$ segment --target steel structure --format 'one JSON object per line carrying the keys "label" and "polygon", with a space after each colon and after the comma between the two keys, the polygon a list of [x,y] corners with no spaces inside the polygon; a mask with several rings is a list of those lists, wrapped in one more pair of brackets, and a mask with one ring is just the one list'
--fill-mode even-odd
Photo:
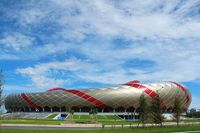
{"label": "steel structure", "polygon": [[54,112],[59,112],[57,111],[63,112],[68,111],[72,109],[76,112],[88,112],[92,108],[97,108],[99,112],[130,112],[137,111],[139,104],[139,99],[142,93],[147,99],[149,105],[151,100],[159,95],[161,99],[162,103],[162,109],[169,111],[173,109],[174,103],[175,98],[178,97],[181,102],[181,108],[186,111],[191,102],[191,95],[187,88],[182,85],[178,83],[174,82],[169,82],[147,83],[141,83],[137,80],[135,80],[115,87],[102,88],[94,89],[76,90],[60,88],[54,88],[49,90],[45,92],[37,93],[28,93],[14,94],[8,95],[5,101],[5,106],[8,111],[40,111],[47,112],[45,111]]}

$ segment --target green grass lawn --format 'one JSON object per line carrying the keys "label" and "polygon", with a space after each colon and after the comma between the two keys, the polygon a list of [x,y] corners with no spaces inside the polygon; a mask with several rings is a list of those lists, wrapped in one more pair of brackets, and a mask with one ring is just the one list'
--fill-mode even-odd
{"label": "green grass lawn", "polygon": [[116,115],[97,115],[97,118],[101,120],[101,119],[112,120],[123,120],[121,118]]}
{"label": "green grass lawn", "polygon": [[[54,125],[59,125],[59,124],[67,122],[68,123],[85,123],[83,124],[90,123],[101,123],[105,125],[122,124],[128,124],[131,122],[127,122],[123,120],[117,116],[103,116],[97,115],[97,119],[94,121],[95,120],[90,117],[92,116],[86,115],[74,115],[73,118],[73,120],[70,120],[70,118],[65,121],[58,120],[54,120],[51,118],[43,119],[39,119],[23,118],[4,118],[0,119],[0,124],[37,124]],[[52,115],[51,116],[52,118]]]}
{"label": "green grass lawn", "polygon": [[[115,115],[98,115],[95,117],[99,120],[123,120],[121,118]],[[90,115],[73,115],[73,119],[82,119],[82,120],[86,119],[90,119],[94,116]]]}
{"label": "green grass lawn", "polygon": [[200,118],[189,118],[191,119],[185,119],[181,121],[188,122],[200,122]]}
{"label": "green grass lawn", "polygon": [[50,115],[46,118],[52,119],[58,115],[59,114],[54,114],[54,113]]}
{"label": "green grass lawn", "polygon": [[30,129],[8,129],[0,128],[0,133],[123,133],[121,132],[126,133],[165,133],[185,131],[200,131],[200,127],[199,125],[197,126],[182,126],[178,127],[174,126],[166,127],[157,127],[141,128],[125,129],[109,129],[91,130],[48,130]]}
{"label": "green grass lawn", "polygon": [[[80,119],[83,120],[90,119],[90,116],[88,115],[73,115],[73,119],[76,120]],[[68,119],[72,118],[72,116],[69,116]]]}
{"label": "green grass lawn", "polygon": [[105,125],[108,124],[106,125],[110,124],[108,125],[119,124],[129,124],[130,122],[125,121],[116,115],[99,115],[95,116],[91,115],[79,115],[75,114],[77,115],[73,115],[73,119],[72,121],[72,116],[69,116],[67,120],[67,122],[70,121],[68,122],[77,123],[85,123],[83,124],[90,123],[101,123]]}
{"label": "green grass lawn", "polygon": [[60,123],[64,122],[59,120],[45,119],[23,119],[25,118],[21,119],[15,119],[17,118],[13,119],[0,119],[0,124],[36,124],[51,125],[60,125]]}
{"label": "green grass lawn", "polygon": [[[56,116],[58,114],[53,114],[48,117],[49,118],[44,119],[40,119],[22,118],[0,118],[0,124],[36,124],[53,125],[60,125],[62,123],[78,123],[87,124],[96,123],[100,123],[104,125],[122,125],[138,124],[138,122],[136,121],[126,121],[122,119],[116,115],[98,115],[97,114],[96,119],[91,117],[90,115],[73,115],[73,119],[70,118],[65,121],[59,120],[53,120],[52,118]],[[181,121],[188,122],[200,122],[200,120],[198,119],[186,119]],[[153,123],[150,121],[146,121],[146,123]]]}

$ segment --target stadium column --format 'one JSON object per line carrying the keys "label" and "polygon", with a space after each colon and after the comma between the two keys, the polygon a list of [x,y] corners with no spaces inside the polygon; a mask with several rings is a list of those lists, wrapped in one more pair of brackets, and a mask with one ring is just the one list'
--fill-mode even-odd
{"label": "stadium column", "polygon": [[45,112],[45,108],[44,107],[42,108],[43,112]]}
{"label": "stadium column", "polygon": [[53,112],[52,106],[50,109],[51,112]]}
{"label": "stadium column", "polygon": [[61,106],[59,109],[60,113],[61,111]]}
{"label": "stadium column", "polygon": [[104,109],[102,109],[102,114],[104,111]]}
{"label": "stadium column", "polygon": [[66,110],[66,112],[69,112],[69,110],[68,106],[65,106]]}
{"label": "stadium column", "polygon": [[79,112],[81,112],[81,108],[80,107]]}
{"label": "stadium column", "polygon": [[31,112],[31,107],[29,107],[29,112]]}
{"label": "stadium column", "polygon": [[134,121],[136,118],[136,109],[134,109]]}

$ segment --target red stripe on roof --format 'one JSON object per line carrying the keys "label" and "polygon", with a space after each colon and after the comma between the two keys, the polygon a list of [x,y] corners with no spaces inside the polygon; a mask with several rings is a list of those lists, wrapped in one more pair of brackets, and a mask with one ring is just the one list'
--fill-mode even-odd
{"label": "red stripe on roof", "polygon": [[[144,89],[146,90],[142,91],[151,97],[154,98],[158,96],[158,94],[154,91],[149,88],[146,87],[146,86],[139,84],[133,83],[129,83],[127,84],[123,84],[126,85],[139,89]],[[164,107],[168,107],[165,105],[166,104],[162,102],[161,104],[163,104],[160,106]]]}
{"label": "red stripe on roof", "polygon": [[140,89],[145,88],[145,87],[140,84],[133,83],[135,84],[131,83],[127,83],[129,84],[124,84],[126,85]]}
{"label": "red stripe on roof", "polygon": [[128,84],[140,83],[140,81],[138,80],[132,80],[134,81],[130,81],[125,84]]}
{"label": "red stripe on roof", "polygon": [[156,97],[157,96],[157,92],[156,94],[153,90],[149,95],[152,97]]}
{"label": "red stripe on roof", "polygon": [[189,105],[189,103],[190,99],[189,94],[185,87],[184,87],[178,83],[174,82],[170,82],[173,83],[176,85],[177,85],[178,88],[184,92],[185,96],[185,101],[188,107]]}
{"label": "red stripe on roof", "polygon": [[123,84],[126,85],[139,89],[144,89],[146,90],[142,91],[148,95],[153,98],[157,96],[157,93],[149,88],[146,87],[146,86],[139,84],[134,83],[132,84],[133,83],[129,83],[127,84]]}
{"label": "red stripe on roof", "polygon": [[21,96],[21,98],[25,100],[31,107],[35,108],[39,107],[33,102],[32,102],[30,98],[24,93],[23,93],[19,95]]}
{"label": "red stripe on roof", "polygon": [[149,95],[151,95],[149,94],[153,91],[149,89],[148,90],[147,88],[144,92]]}
{"label": "red stripe on roof", "polygon": [[52,92],[58,90],[59,90],[71,93],[88,101],[94,105],[95,105],[103,109],[107,107],[108,106],[101,101],[93,97],[86,93],[76,90],[69,90],[62,88],[54,88],[47,91],[48,92]]}

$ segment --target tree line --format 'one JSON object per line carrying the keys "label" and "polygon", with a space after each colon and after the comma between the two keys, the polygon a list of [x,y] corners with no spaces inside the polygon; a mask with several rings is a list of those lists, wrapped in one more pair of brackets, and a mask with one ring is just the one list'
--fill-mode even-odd
{"label": "tree line", "polygon": [[192,118],[200,118],[200,112],[190,112],[186,114],[187,117]]}
{"label": "tree line", "polygon": [[[159,92],[157,96],[153,98],[149,106],[145,97],[144,93],[142,94],[141,95],[139,101],[139,106],[138,111],[140,119],[140,120],[138,124],[138,127],[140,123],[142,123],[142,127],[145,127],[145,123],[147,120],[151,120],[156,124],[160,124],[160,126],[163,126],[164,119],[162,105],[161,107],[162,103],[161,98],[160,99]],[[178,95],[175,97],[174,104],[172,111],[174,118],[177,124],[178,127],[179,125],[181,113],[184,111],[181,108],[180,100]]]}

